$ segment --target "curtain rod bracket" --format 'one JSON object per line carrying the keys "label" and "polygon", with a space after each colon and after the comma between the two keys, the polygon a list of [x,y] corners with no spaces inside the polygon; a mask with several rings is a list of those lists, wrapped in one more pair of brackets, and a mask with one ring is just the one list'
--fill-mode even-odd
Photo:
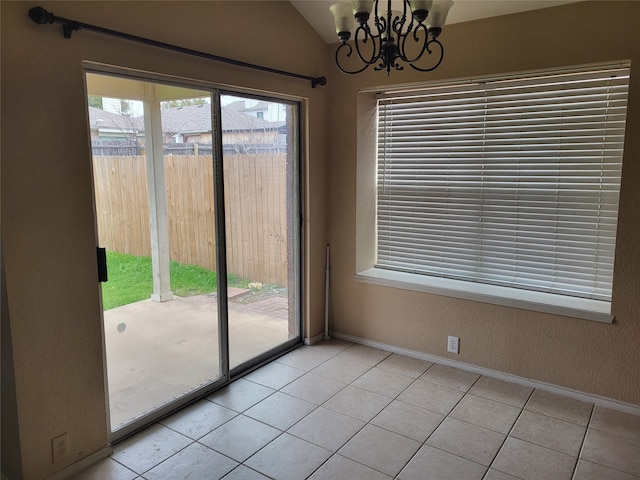
{"label": "curtain rod bracket", "polygon": [[57,16],[41,7],[34,7],[29,10],[29,16],[37,25],[58,23],[62,25],[64,38],[70,39],[73,31],[78,31],[82,29],[93,31],[99,33],[176,52],[204,58],[210,60],[262,71],[306,80],[311,81],[312,88],[328,84],[325,76],[314,77],[281,70],[223,57],[142,37],[64,18]]}
{"label": "curtain rod bracket", "polygon": [[63,35],[65,39],[70,39],[72,35],[72,32],[75,31],[79,30],[79,27],[71,24],[63,24]]}

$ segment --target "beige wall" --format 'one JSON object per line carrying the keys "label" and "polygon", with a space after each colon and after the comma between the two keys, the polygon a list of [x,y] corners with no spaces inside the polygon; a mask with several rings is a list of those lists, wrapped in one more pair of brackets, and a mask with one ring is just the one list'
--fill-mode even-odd
{"label": "beige wall", "polygon": [[[311,89],[310,82],[229,66],[82,31],[65,41],[59,25],[36,26],[27,16],[34,2],[1,2],[2,119],[2,240],[7,292],[2,305],[8,305],[14,365],[18,425],[24,478],[43,479],[107,445],[100,310],[95,255],[96,238],[92,201],[90,161],[82,64],[86,60],[308,98],[309,134],[305,211],[306,277],[305,335],[313,335],[322,332],[324,249],[327,240],[325,224],[326,156],[325,108],[328,92],[326,88]],[[315,76],[326,73],[326,45],[288,2],[42,2],[38,3],[54,14],[244,61]],[[52,465],[50,439],[69,431],[71,455],[65,461]],[[297,40],[287,44],[278,25],[286,25],[286,33]]]}
{"label": "beige wall", "polygon": [[[337,331],[529,378],[640,405],[640,191],[640,44],[638,33],[640,2],[626,2],[580,3],[445,27],[441,38],[446,50],[444,63],[433,73],[393,72],[388,78],[384,72],[370,72],[353,76],[332,74],[330,118],[329,232],[332,249],[332,328]],[[356,106],[358,89],[380,85],[495,74],[620,60],[632,59],[632,66],[614,282],[613,309],[616,319],[612,325],[415,292],[355,282],[356,168]],[[447,354],[446,335],[460,336],[460,355]]]}

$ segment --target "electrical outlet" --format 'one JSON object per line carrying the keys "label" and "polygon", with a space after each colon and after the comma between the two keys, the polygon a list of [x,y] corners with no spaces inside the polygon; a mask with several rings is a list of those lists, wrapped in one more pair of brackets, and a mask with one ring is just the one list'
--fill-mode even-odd
{"label": "electrical outlet", "polygon": [[69,452],[69,436],[68,432],[51,439],[52,451],[52,456],[53,464],[64,458],[68,456]]}
{"label": "electrical outlet", "polygon": [[447,351],[451,353],[455,353],[458,354],[459,352],[459,337],[453,336],[448,336],[448,344]]}

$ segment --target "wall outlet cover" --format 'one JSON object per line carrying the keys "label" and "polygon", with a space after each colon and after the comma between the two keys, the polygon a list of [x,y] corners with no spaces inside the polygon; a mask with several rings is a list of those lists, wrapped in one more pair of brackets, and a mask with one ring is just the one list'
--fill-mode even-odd
{"label": "wall outlet cover", "polygon": [[447,350],[448,352],[458,354],[459,352],[459,337],[453,336],[448,336],[448,343]]}

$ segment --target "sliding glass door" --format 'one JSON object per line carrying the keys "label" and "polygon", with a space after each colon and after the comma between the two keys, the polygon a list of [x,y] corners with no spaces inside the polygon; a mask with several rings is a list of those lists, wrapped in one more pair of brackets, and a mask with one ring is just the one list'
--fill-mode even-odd
{"label": "sliding glass door", "polygon": [[232,376],[300,341],[300,264],[298,104],[221,92],[212,88],[93,71],[86,74],[89,127],[91,138],[98,245],[107,249],[108,281],[102,284],[106,370],[111,428],[114,440],[229,382]]}
{"label": "sliding glass door", "polygon": [[224,168],[226,247],[226,256],[229,280],[228,301],[230,356],[230,368],[237,372],[241,366],[266,356],[291,340],[299,338],[299,248],[299,180],[297,109],[295,105],[263,98],[226,93],[221,96],[222,155]]}

